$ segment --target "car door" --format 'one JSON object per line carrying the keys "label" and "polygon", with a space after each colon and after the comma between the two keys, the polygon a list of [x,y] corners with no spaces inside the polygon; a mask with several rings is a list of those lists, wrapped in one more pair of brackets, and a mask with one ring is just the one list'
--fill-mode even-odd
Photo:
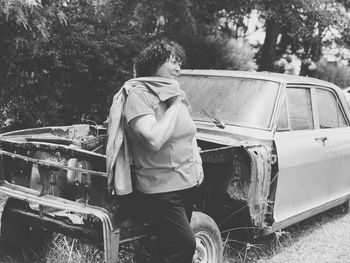
{"label": "car door", "polygon": [[317,129],[318,118],[314,111],[314,100],[312,95],[315,91],[313,87],[307,86],[293,86],[286,88],[285,96],[280,113],[280,117],[277,129],[275,135],[275,142],[277,151],[279,172],[278,171],[274,208],[274,216],[275,222],[280,222],[301,214],[315,207],[324,201],[326,195],[324,192],[328,185],[330,180],[327,176],[330,168],[326,161],[327,159],[327,146],[329,142],[325,139],[326,135],[325,131],[321,129]]}
{"label": "car door", "polygon": [[348,194],[350,187],[350,178],[349,174],[350,168],[350,128],[345,114],[344,113],[343,107],[336,93],[331,89],[324,87],[316,87],[315,96],[315,102],[317,110],[317,115],[319,124],[319,128],[325,132],[325,140],[327,140],[327,154],[328,160],[327,162],[328,166],[326,170],[330,172],[327,176],[329,180],[329,184],[325,190],[327,195],[328,201],[334,200]]}

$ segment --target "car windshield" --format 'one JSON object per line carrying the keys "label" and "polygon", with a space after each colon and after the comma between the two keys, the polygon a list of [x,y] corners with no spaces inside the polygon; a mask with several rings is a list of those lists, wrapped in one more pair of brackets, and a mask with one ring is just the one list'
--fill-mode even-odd
{"label": "car windshield", "polygon": [[191,104],[191,115],[193,119],[203,121],[213,121],[204,111],[208,113],[225,124],[229,124],[233,125],[263,129],[269,128],[280,84],[276,82],[264,80],[233,77],[228,77],[184,75],[179,80],[181,87],[185,92]]}

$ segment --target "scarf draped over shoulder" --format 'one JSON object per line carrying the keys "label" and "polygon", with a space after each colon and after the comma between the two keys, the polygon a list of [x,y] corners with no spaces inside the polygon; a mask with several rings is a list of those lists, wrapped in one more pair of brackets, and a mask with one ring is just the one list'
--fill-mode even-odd
{"label": "scarf draped over shoulder", "polygon": [[112,105],[110,109],[108,120],[108,127],[107,132],[108,136],[106,150],[106,167],[108,182],[108,189],[118,195],[125,195],[133,192],[130,166],[132,161],[132,157],[129,150],[125,129],[126,124],[123,115],[123,111],[126,100],[130,90],[134,88],[149,89],[158,97],[160,101],[165,101],[169,98],[183,94],[177,81],[159,77],[143,77],[141,78],[135,78],[125,82],[123,86],[116,94],[113,99]]}

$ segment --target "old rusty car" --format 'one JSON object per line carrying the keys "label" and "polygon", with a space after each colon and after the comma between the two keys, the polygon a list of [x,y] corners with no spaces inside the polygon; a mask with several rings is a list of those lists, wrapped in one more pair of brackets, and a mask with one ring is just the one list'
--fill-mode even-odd
{"label": "old rusty car", "polygon": [[[197,125],[197,139],[203,162],[205,178],[196,198],[196,211],[192,225],[197,239],[196,262],[221,262],[221,247],[220,232],[230,232],[230,238],[240,237],[251,238],[272,233],[335,206],[349,202],[350,186],[350,118],[350,112],[341,89],[330,83],[316,79],[282,74],[208,70],[184,70],[179,81],[191,104],[191,114]],[[152,235],[152,220],[140,206],[135,195],[120,198],[109,194],[106,185],[105,154],[106,128],[98,125],[79,124],[61,127],[47,127],[9,132],[1,135],[0,140],[4,175],[0,184],[0,192],[9,197],[3,213],[1,234],[5,242],[14,245],[32,235],[44,237],[51,232],[60,232],[101,244],[105,251],[106,262],[118,262],[118,244],[140,238],[146,238]]]}

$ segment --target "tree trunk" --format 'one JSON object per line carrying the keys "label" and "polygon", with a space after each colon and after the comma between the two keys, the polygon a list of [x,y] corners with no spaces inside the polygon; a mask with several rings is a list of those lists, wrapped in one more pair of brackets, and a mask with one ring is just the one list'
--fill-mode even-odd
{"label": "tree trunk", "polygon": [[315,62],[319,61],[321,57],[321,36],[317,36],[312,40],[311,49],[311,59]]}
{"label": "tree trunk", "polygon": [[277,38],[280,29],[277,22],[274,18],[269,18],[271,19],[266,20],[266,35],[263,46],[262,47],[262,51],[259,69],[259,71],[273,71],[274,67],[274,63],[276,55],[276,46]]}

